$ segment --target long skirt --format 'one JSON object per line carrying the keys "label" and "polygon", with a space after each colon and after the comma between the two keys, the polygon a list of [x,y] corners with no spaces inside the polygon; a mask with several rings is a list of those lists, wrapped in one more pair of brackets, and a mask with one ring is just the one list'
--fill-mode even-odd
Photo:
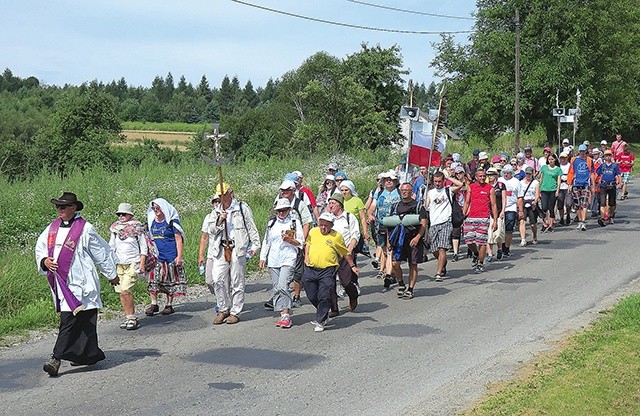
{"label": "long skirt", "polygon": [[74,316],[72,312],[61,312],[59,332],[53,351],[54,358],[66,360],[83,365],[91,365],[106,358],[105,355],[98,345],[97,328],[97,309],[83,310]]}
{"label": "long skirt", "polygon": [[187,281],[183,266],[174,265],[174,263],[158,262],[154,270],[149,273],[148,278],[147,291],[152,294],[164,293],[173,296],[184,296],[186,293],[187,285]]}

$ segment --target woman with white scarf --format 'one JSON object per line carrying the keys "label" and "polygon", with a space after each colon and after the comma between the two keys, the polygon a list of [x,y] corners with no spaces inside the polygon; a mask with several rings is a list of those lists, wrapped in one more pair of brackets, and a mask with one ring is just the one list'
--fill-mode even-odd
{"label": "woman with white scarf", "polygon": [[147,214],[147,225],[150,236],[158,251],[158,262],[155,268],[148,274],[148,289],[151,299],[151,303],[145,310],[146,316],[151,316],[160,311],[157,299],[158,293],[166,293],[167,301],[161,313],[166,316],[175,312],[172,303],[174,296],[184,296],[186,292],[186,277],[183,265],[183,253],[184,231],[180,223],[177,210],[163,198],[156,198],[149,204]]}

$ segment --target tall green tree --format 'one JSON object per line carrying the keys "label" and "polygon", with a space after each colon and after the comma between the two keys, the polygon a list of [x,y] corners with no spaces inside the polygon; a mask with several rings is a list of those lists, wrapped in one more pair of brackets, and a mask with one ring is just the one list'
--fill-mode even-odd
{"label": "tall green tree", "polygon": [[45,168],[62,174],[70,168],[84,169],[100,165],[111,168],[115,166],[110,149],[110,144],[121,139],[121,125],[117,115],[117,103],[113,97],[103,92],[91,90],[85,92],[69,91],[57,102],[49,127],[37,135],[35,142],[39,158]]}
{"label": "tall green tree", "polygon": [[595,0],[576,2],[556,0],[479,0],[475,33],[470,36],[470,44],[464,45],[456,44],[451,37],[444,37],[436,46],[436,57],[432,63],[438,74],[449,81],[448,91],[450,123],[464,126],[475,133],[489,139],[513,125],[515,88],[514,67],[515,23],[514,19],[516,8],[520,13],[521,41],[521,125],[526,131],[542,125],[546,128],[549,141],[555,142],[556,121],[550,112],[556,105],[556,93],[559,92],[561,107],[570,108],[575,106],[575,95],[578,88],[582,93],[579,135],[590,138],[611,134],[615,130],[621,129],[626,132],[638,132],[640,128],[640,25],[640,10],[635,0]]}

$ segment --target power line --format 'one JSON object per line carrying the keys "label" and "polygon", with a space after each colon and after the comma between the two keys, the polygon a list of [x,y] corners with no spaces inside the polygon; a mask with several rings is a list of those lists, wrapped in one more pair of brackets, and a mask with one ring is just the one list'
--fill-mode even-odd
{"label": "power line", "polygon": [[412,10],[403,9],[392,7],[380,5],[363,1],[355,0],[346,0],[346,1],[358,4],[389,10],[406,13],[435,17],[444,18],[466,20],[476,20],[472,17],[448,15],[431,13]]}
{"label": "power line", "polygon": [[474,30],[454,31],[421,31],[403,30],[380,28],[365,26],[351,24],[332,21],[310,17],[274,9],[238,0],[230,0],[233,2],[255,8],[284,15],[322,23],[345,27],[359,29],[386,32],[407,34],[426,35],[455,34],[472,33]]}

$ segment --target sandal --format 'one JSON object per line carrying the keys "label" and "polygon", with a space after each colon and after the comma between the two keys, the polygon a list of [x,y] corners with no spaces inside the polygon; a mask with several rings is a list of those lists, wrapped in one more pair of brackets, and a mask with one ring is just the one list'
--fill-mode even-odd
{"label": "sandal", "polygon": [[169,315],[174,313],[174,309],[172,305],[166,305],[164,309],[162,310],[161,314],[164,315]]}
{"label": "sandal", "polygon": [[152,316],[159,311],[159,306],[156,304],[150,304],[145,310],[145,314],[148,316]]}
{"label": "sandal", "polygon": [[408,299],[412,299],[414,297],[413,290],[408,290],[404,292],[403,297],[403,298]]}
{"label": "sandal", "polygon": [[120,324],[120,328],[122,329],[126,329],[127,323],[128,323],[128,319],[124,319],[126,320],[124,321]]}
{"label": "sandal", "polygon": [[132,319],[127,320],[125,329],[128,330],[135,330],[139,328],[139,323],[137,319],[134,318]]}
{"label": "sandal", "polygon": [[406,286],[399,286],[397,290],[397,296],[401,299],[406,292]]}

